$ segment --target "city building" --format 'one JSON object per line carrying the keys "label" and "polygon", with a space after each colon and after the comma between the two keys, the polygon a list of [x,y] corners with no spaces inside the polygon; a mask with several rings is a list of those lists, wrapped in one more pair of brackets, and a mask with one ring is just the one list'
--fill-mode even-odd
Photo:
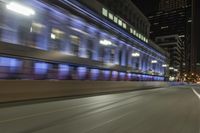
{"label": "city building", "polygon": [[185,57],[181,56],[181,60],[187,62],[182,62],[181,73],[182,75],[185,70],[188,71],[190,70],[191,58],[190,49],[191,51],[191,26],[192,22],[191,13],[191,1],[189,0],[160,0],[158,9],[157,11],[150,14],[148,18],[151,23],[150,36],[155,41],[156,37],[163,36],[178,35],[183,41],[184,45],[182,45],[182,48],[186,54],[182,54],[186,56]]}
{"label": "city building", "polygon": [[181,8],[185,8],[185,7],[187,4],[188,0],[160,0],[159,5],[159,11],[164,11],[175,10]]}
{"label": "city building", "polygon": [[199,22],[200,24],[200,7],[199,9],[200,1],[198,0],[192,0],[192,7],[193,5],[192,12],[192,21],[193,19],[192,24],[192,42],[189,50],[191,50],[188,52],[192,53],[189,55],[191,55],[190,57],[191,61],[189,66],[191,71],[191,73],[196,73],[196,71],[199,75],[200,73],[200,53],[199,55],[200,47],[200,38],[199,36],[200,32],[199,28],[200,30]]}
{"label": "city building", "polygon": [[[0,41],[1,39],[0,48],[0,78],[5,79],[5,78],[36,79],[86,80],[164,80],[166,71],[165,67],[162,66],[167,64],[167,53],[159,47],[158,47],[150,41],[148,34],[150,24],[144,16],[132,3],[125,6],[121,6],[124,13],[113,10],[107,5],[100,1],[72,0],[46,1],[34,0],[30,1],[24,0],[20,1],[0,1]],[[121,17],[128,12],[127,11],[132,11],[136,14],[132,16],[130,12],[128,17]],[[122,4],[127,2],[121,1]]]}
{"label": "city building", "polygon": [[156,43],[170,54],[169,61],[169,76],[174,77],[176,77],[177,80],[181,79],[180,75],[182,72],[180,71],[184,71],[182,62],[186,62],[184,60],[185,55],[184,48],[184,44],[182,40],[179,36],[180,35],[170,35],[166,36],[162,36],[156,37]]}

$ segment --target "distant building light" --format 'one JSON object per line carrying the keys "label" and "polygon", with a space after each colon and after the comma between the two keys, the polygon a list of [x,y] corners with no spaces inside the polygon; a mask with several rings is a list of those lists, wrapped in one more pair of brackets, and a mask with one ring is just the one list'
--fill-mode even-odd
{"label": "distant building light", "polygon": [[108,10],[104,8],[102,8],[102,14],[107,17],[108,15]]}
{"label": "distant building light", "polygon": [[112,45],[112,42],[108,40],[103,39],[105,40],[100,40],[99,43],[105,46],[108,46]]}
{"label": "distant building light", "polygon": [[185,37],[185,35],[181,35],[178,37],[183,38]]}
{"label": "distant building light", "polygon": [[161,27],[161,29],[166,29],[170,27],[168,26],[163,26],[165,27]]}
{"label": "distant building light", "polygon": [[122,22],[119,18],[118,23],[119,24],[117,25],[122,26]]}
{"label": "distant building light", "polygon": [[115,15],[114,17],[114,22],[117,23],[118,23],[118,19]]}
{"label": "distant building light", "polygon": [[35,15],[35,11],[34,10],[30,8],[15,2],[13,2],[9,3],[7,6],[6,4],[6,8],[17,13],[21,14],[25,16],[28,16]]}
{"label": "distant building light", "polygon": [[136,30],[135,31],[134,29],[133,34],[136,35]]}
{"label": "distant building light", "polygon": [[55,40],[56,39],[56,35],[53,33],[51,33],[51,39]]}
{"label": "distant building light", "polygon": [[178,72],[178,69],[174,69],[175,72]]}
{"label": "distant building light", "polygon": [[157,60],[152,60],[151,62],[152,64],[156,64],[157,62]]}
{"label": "distant building light", "polygon": [[193,21],[191,20],[186,21],[189,23],[190,23]]}
{"label": "distant building light", "polygon": [[167,64],[163,64],[162,67],[166,68],[168,65]]}
{"label": "distant building light", "polygon": [[113,20],[113,14],[109,13],[109,19]]}
{"label": "distant building light", "polygon": [[173,67],[169,67],[169,70],[174,70],[174,68]]}
{"label": "distant building light", "polygon": [[140,53],[136,52],[134,53],[132,53],[132,57],[139,57],[140,55]]}
{"label": "distant building light", "polygon": [[123,23],[123,28],[126,29],[126,23]]}
{"label": "distant building light", "polygon": [[133,33],[133,29],[131,27],[130,29],[130,33]]}

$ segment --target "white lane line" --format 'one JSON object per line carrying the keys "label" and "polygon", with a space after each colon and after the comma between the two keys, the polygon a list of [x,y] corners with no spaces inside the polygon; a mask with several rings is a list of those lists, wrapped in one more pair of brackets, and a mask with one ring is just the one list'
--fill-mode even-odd
{"label": "white lane line", "polygon": [[196,96],[200,99],[200,95],[193,87],[192,89],[193,91]]}

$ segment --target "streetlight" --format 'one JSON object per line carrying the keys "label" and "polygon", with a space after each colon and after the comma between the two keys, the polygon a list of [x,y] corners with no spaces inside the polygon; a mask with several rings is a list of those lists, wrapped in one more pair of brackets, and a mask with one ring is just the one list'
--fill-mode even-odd
{"label": "streetlight", "polygon": [[25,16],[30,16],[35,15],[35,11],[31,8],[24,5],[18,4],[20,3],[12,2],[6,5],[7,10],[8,9],[15,12]]}

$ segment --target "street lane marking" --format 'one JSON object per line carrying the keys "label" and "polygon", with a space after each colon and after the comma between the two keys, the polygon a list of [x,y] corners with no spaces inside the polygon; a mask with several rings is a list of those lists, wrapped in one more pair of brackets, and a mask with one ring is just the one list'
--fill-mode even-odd
{"label": "street lane marking", "polygon": [[192,89],[193,91],[196,96],[200,99],[200,95],[193,87]]}

